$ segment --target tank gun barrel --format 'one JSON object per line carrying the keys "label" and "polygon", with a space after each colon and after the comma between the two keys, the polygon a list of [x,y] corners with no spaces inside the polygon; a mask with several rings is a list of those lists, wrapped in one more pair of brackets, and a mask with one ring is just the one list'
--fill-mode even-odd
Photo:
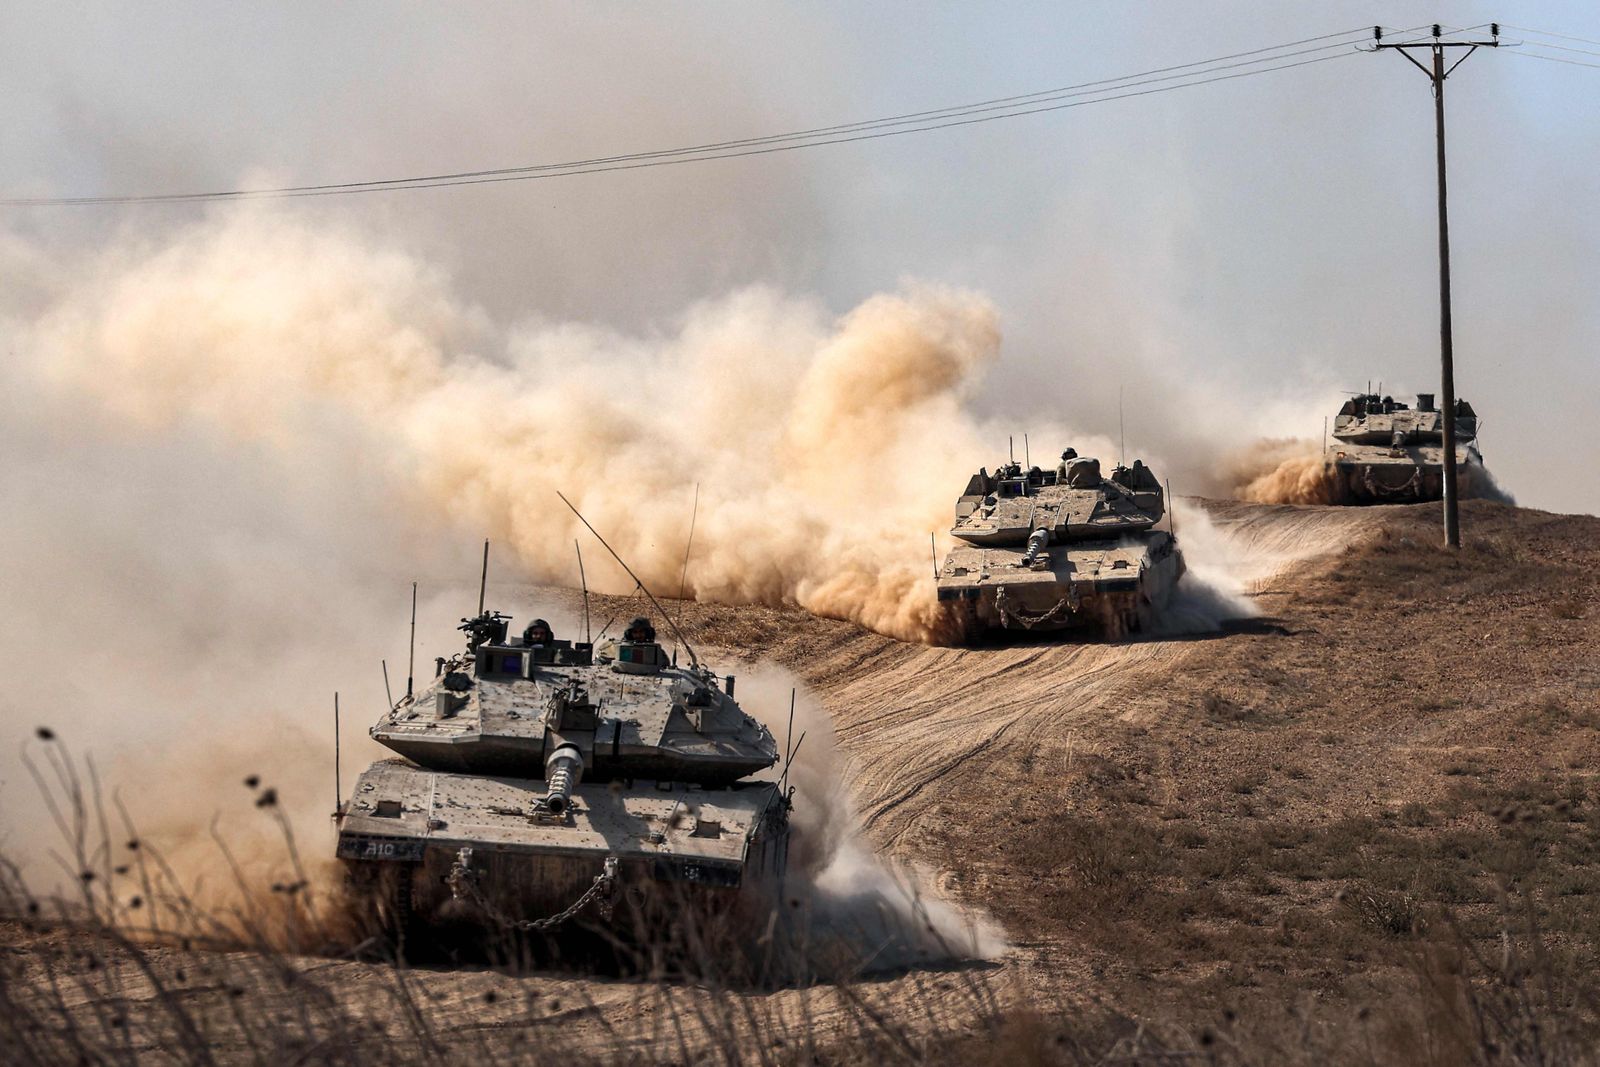
{"label": "tank gun barrel", "polygon": [[557,815],[563,814],[570,805],[572,792],[581,779],[584,766],[583,756],[576,746],[568,744],[559,747],[546,759],[546,793],[543,799],[544,806],[549,813]]}
{"label": "tank gun barrel", "polygon": [[1049,533],[1047,528],[1038,528],[1029,536],[1025,553],[1023,559],[1024,564],[1030,565],[1035,562],[1039,554],[1049,544]]}

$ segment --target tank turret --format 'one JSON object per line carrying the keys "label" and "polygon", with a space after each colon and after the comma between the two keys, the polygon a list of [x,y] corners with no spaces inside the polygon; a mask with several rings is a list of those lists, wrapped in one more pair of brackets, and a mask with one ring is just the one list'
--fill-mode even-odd
{"label": "tank turret", "polygon": [[716,787],[772,766],[779,756],[771,732],[742,711],[716,675],[702,666],[679,666],[648,627],[631,626],[621,639],[603,641],[596,647],[553,637],[530,645],[521,638],[506,638],[506,617],[485,615],[462,623],[468,637],[466,652],[436,665],[436,678],[387,712],[369,732],[375,740],[420,765],[437,770],[544,778],[547,755],[569,741],[582,754],[584,780],[649,777]]}

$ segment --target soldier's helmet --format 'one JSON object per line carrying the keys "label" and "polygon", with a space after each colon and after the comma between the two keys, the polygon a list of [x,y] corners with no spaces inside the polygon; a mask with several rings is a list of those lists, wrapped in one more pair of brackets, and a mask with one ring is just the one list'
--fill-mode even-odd
{"label": "soldier's helmet", "polygon": [[653,642],[656,637],[655,630],[647,617],[641,616],[635,618],[630,624],[624,636],[626,640],[636,642]]}
{"label": "soldier's helmet", "polygon": [[1075,449],[1071,448],[1067,448],[1061,455],[1062,460],[1068,460],[1076,458],[1078,455]]}
{"label": "soldier's helmet", "polygon": [[526,629],[525,637],[531,640],[540,642],[550,640],[554,633],[546,620],[539,618],[532,621]]}

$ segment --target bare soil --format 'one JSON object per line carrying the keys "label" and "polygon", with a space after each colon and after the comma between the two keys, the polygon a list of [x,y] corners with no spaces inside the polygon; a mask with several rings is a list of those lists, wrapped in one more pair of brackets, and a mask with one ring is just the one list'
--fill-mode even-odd
{"label": "bare soil", "polygon": [[[1600,911],[1600,518],[1555,515],[1473,500],[1463,507],[1466,547],[1442,551],[1437,506],[1344,509],[1211,503],[1207,511],[1236,544],[1277,565],[1251,584],[1258,619],[1219,633],[1108,644],[1013,643],[969,650],[911,645],[795,610],[684,604],[684,626],[695,642],[787,666],[821,697],[848,758],[846,777],[871,843],[936,874],[940,893],[999,919],[1015,947],[997,966],[889,977],[864,987],[876,1010],[926,1016],[926,1029],[961,1035],[960,1013],[985,996],[1010,1007],[999,1041],[1025,1062],[1040,1048],[1064,1049],[1057,1012],[1142,1022],[1190,1047],[1288,1048],[1302,1023],[1301,1047],[1344,1048],[1371,1015],[1388,1029],[1348,1044],[1402,1059],[1420,1025],[1399,1003],[1459,964],[1439,964],[1443,933],[1457,952],[1510,955],[1509,915],[1541,948],[1553,1014],[1591,1017]],[[481,971],[418,974],[442,1047],[476,1040],[531,1002],[578,1046],[606,1040],[674,1055],[665,1000],[632,984]],[[739,996],[819,1034],[850,1013],[847,993],[791,990]],[[68,933],[11,925],[0,940],[13,960],[72,949]],[[382,967],[300,960],[296,968],[344,968],[341,986],[383,985]],[[1458,1046],[1439,1036],[1413,1059],[1449,1063]],[[955,1037],[927,1059],[970,1054]],[[602,597],[596,613],[628,609],[627,600]]]}

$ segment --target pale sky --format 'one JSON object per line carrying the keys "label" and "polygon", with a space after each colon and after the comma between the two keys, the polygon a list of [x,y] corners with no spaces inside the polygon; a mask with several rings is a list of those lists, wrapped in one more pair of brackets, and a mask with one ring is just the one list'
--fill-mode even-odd
{"label": "pale sky", "polygon": [[[1337,61],[1164,94],[959,129],[755,158],[589,177],[286,203],[281,211],[363,227],[427,256],[496,321],[572,320],[649,333],[696,301],[762,282],[842,311],[909,278],[974,288],[999,307],[1005,346],[977,406],[1014,416],[1018,431],[1055,416],[1092,432],[1115,434],[1117,389],[1126,392],[1130,438],[1194,457],[1262,433],[1317,437],[1340,392],[1380,378],[1389,392],[1437,391],[1437,292],[1432,109],[1426,80],[1394,54],[1355,54]],[[1133,73],[1372,24],[1468,26],[1504,16],[1518,25],[1600,41],[1600,16],[1590,4],[1374,4],[727,4],[397,4],[280,5],[11,3],[0,9],[0,194],[14,196],[123,194],[346,180],[573,159],[834,124]],[[1600,512],[1600,368],[1600,214],[1594,210],[1600,142],[1600,70],[1513,55],[1478,52],[1448,82],[1458,393],[1478,407],[1488,465],[1524,505]],[[46,250],[154,235],[194,220],[203,207],[0,209],[0,236]]]}

